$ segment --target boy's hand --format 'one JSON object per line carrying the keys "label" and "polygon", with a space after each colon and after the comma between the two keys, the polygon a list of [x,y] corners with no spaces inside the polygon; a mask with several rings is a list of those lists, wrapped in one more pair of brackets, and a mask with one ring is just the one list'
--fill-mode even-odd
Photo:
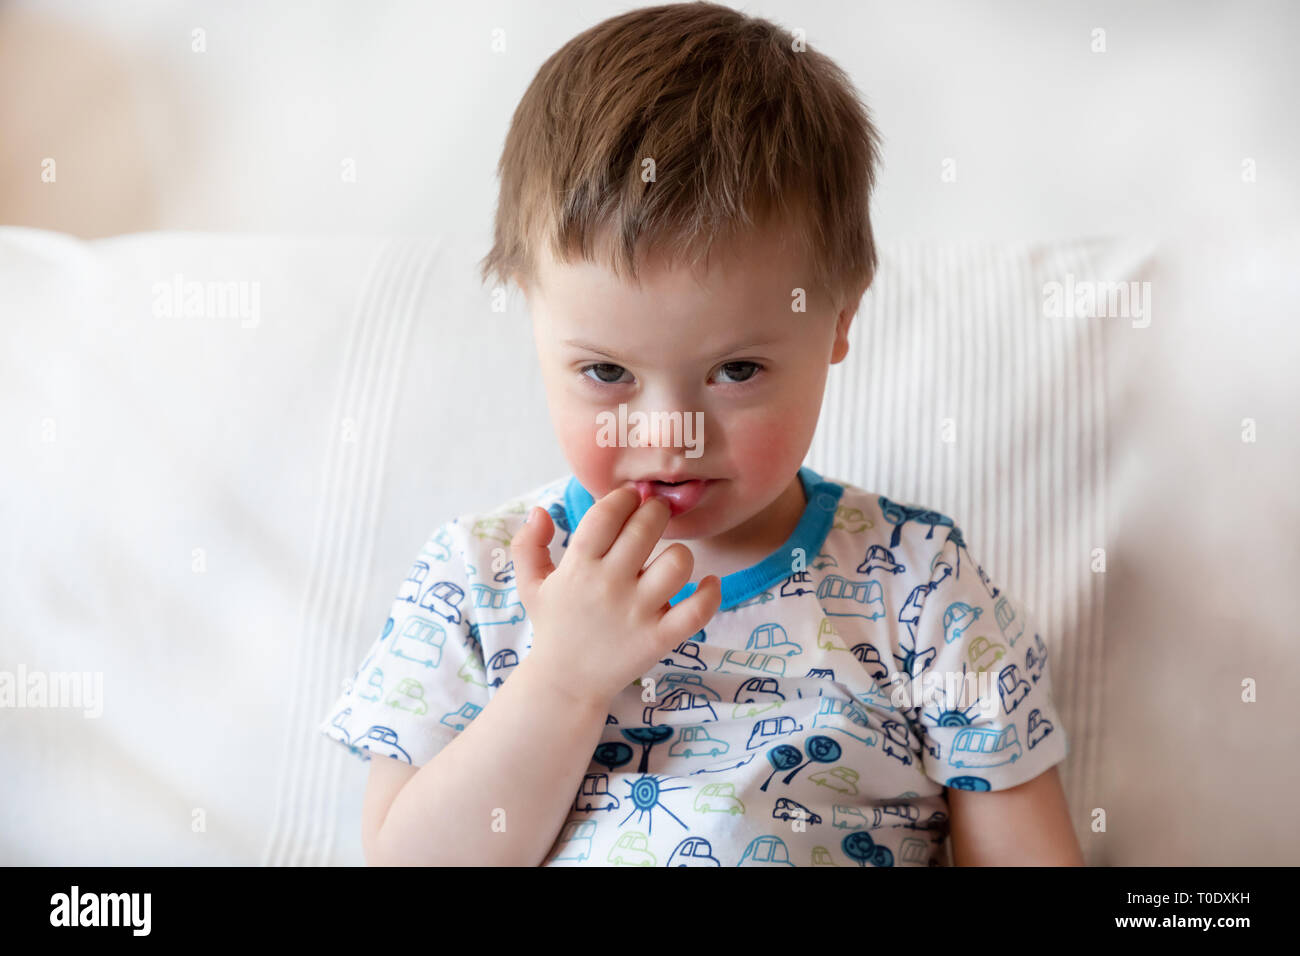
{"label": "boy's hand", "polygon": [[691,597],[672,607],[667,601],[689,582],[695,559],[685,544],[676,543],[661,553],[649,567],[641,570],[671,518],[670,507],[653,496],[641,504],[635,487],[626,484],[592,505],[574,534],[558,568],[551,562],[548,546],[555,532],[548,512],[536,506],[511,543],[518,592],[535,632],[530,656],[553,682],[579,699],[596,700],[603,705],[647,672],[671,650],[702,628],[716,613],[721,603],[720,582],[715,574],[704,577]]}

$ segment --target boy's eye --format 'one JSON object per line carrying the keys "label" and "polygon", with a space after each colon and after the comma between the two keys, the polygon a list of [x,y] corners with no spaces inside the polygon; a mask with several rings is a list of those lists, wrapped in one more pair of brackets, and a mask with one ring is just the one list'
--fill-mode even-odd
{"label": "boy's eye", "polygon": [[[745,382],[752,378],[763,367],[757,363],[748,361],[738,361],[725,364],[719,368],[735,383]],[[731,372],[730,369],[739,369],[739,372]]]}
{"label": "boy's eye", "polygon": [[[626,371],[624,367],[610,363],[595,363],[582,367],[581,373],[596,385],[620,384],[620,380]],[[722,384],[741,384],[750,380],[764,367],[760,363],[749,361],[737,361],[723,364],[719,370],[726,377]],[[594,378],[590,373],[595,371]]]}
{"label": "boy's eye", "polygon": [[[582,373],[594,382],[601,384],[615,384],[625,370],[622,366],[606,363],[598,363],[586,366],[582,369]],[[609,378],[604,377],[601,371],[597,371],[597,377],[593,379],[587,373],[593,369],[600,370],[604,370],[606,374],[613,375]]]}

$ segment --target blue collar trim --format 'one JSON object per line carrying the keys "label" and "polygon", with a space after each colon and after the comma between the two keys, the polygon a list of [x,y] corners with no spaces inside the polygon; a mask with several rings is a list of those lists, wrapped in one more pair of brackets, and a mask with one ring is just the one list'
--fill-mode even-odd
{"label": "blue collar trim", "polygon": [[[844,490],[842,485],[824,479],[805,465],[798,472],[806,497],[806,506],[799,523],[785,544],[756,565],[727,575],[721,579],[721,610],[728,610],[792,576],[792,551],[797,548],[803,549],[805,566],[811,566],[831,529],[838,504]],[[594,503],[593,496],[577,481],[576,476],[571,476],[564,492],[564,502],[570,533],[575,532],[583,516]],[[694,593],[697,584],[689,582],[668,602],[674,606]]]}

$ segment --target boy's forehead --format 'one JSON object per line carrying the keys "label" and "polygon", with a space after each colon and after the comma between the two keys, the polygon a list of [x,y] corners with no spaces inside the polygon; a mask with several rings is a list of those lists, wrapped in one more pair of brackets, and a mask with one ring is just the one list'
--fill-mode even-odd
{"label": "boy's forehead", "polygon": [[714,245],[707,259],[692,269],[688,263],[671,263],[662,255],[645,256],[639,267],[639,283],[619,277],[607,264],[579,259],[564,264],[546,252],[540,257],[537,295],[548,323],[554,332],[596,334],[654,323],[677,328],[686,322],[703,333],[710,329],[750,329],[759,331],[787,324],[792,316],[791,304],[798,289],[805,289],[809,279],[801,257],[781,235],[757,232],[726,246]]}

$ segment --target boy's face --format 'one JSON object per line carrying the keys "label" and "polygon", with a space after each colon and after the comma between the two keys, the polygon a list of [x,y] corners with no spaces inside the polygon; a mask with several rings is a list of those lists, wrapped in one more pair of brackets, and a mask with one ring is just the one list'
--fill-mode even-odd
{"label": "boy's face", "polygon": [[[671,518],[663,538],[697,540],[709,554],[718,555],[752,545],[779,546],[794,528],[771,526],[803,511],[797,474],[809,448],[819,416],[829,364],[842,361],[857,300],[837,314],[832,303],[810,289],[811,276],[792,252],[781,248],[777,234],[767,230],[723,253],[715,247],[707,274],[698,281],[685,266],[669,270],[657,261],[646,264],[640,289],[620,281],[604,267],[584,262],[562,264],[545,254],[535,287],[525,286],[551,418],[563,452],[576,478],[597,500],[626,482],[679,475],[709,480],[696,506]],[[673,445],[674,432],[664,427],[658,447],[604,447],[608,435],[618,439],[618,405],[625,404],[629,434],[640,411],[647,422],[676,411],[683,422],[703,424],[696,450]],[[806,312],[793,311],[794,289],[807,289]]]}

